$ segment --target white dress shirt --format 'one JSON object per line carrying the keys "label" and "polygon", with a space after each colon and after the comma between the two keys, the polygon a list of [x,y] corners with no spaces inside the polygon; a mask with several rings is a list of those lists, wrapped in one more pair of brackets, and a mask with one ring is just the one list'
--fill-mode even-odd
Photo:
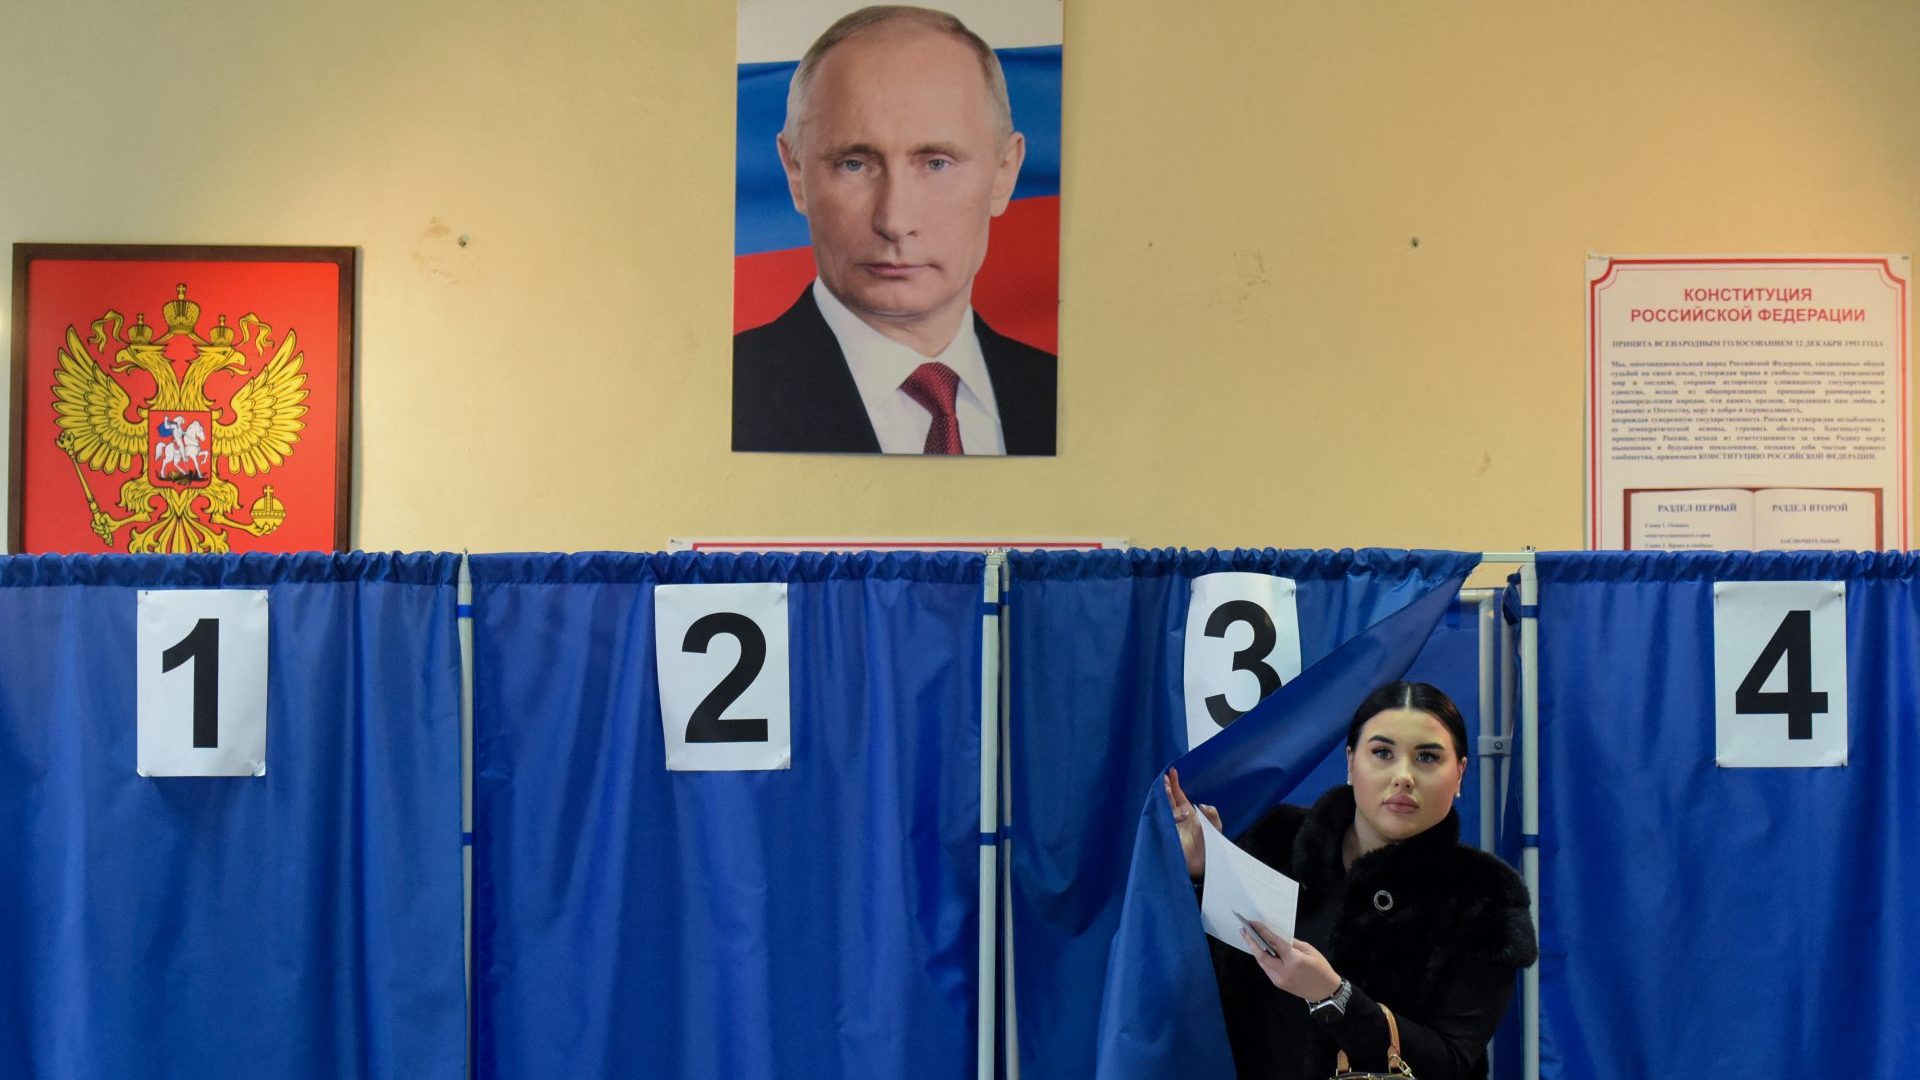
{"label": "white dress shirt", "polygon": [[934,416],[901,389],[901,385],[920,364],[937,360],[952,369],[961,380],[954,404],[963,447],[967,455],[1004,455],[1005,445],[997,408],[970,306],[964,315],[957,335],[938,356],[928,357],[870,327],[842,303],[816,278],[811,289],[817,306],[836,339],[851,372],[883,454],[922,454]]}

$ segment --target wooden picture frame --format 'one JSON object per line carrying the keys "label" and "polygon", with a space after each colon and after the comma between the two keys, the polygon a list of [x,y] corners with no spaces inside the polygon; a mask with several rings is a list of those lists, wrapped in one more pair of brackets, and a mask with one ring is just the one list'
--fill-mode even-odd
{"label": "wooden picture frame", "polygon": [[346,550],[350,544],[353,354],[358,252],[350,247],[14,244],[8,550],[26,553],[220,553]]}

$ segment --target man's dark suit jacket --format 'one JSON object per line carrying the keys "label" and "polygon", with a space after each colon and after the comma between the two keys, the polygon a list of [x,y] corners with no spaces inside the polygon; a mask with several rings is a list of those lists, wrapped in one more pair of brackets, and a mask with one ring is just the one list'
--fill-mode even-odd
{"label": "man's dark suit jacket", "polygon": [[[833,333],[818,309],[810,285],[788,311],[772,323],[742,332],[734,338],[732,446],[735,451],[877,452],[881,449],[856,385]],[[998,334],[975,315],[975,326],[997,406],[1006,450],[1008,455],[1051,455],[1055,453],[1057,359],[1053,355]]]}

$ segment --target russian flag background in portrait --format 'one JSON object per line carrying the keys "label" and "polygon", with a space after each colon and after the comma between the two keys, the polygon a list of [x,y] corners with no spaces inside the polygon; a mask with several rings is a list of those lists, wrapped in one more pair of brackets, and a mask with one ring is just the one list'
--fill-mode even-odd
{"label": "russian flag background in portrait", "polygon": [[[1006,74],[1015,128],[1026,136],[1026,157],[1009,209],[992,222],[987,258],[975,281],[972,302],[979,315],[999,333],[1057,354],[1061,48],[1060,0],[953,0],[927,5],[951,12],[994,47]],[[784,123],[788,86],[801,55],[835,19],[864,5],[855,0],[741,0],[739,10],[734,309],[734,334],[772,321],[787,309],[816,275],[806,219],[793,208],[775,140]]]}

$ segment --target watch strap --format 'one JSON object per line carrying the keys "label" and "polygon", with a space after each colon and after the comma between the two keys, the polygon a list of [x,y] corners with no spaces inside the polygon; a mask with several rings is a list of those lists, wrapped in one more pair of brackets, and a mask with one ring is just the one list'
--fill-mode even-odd
{"label": "watch strap", "polygon": [[1331,1008],[1344,1017],[1353,992],[1353,987],[1349,980],[1342,978],[1335,991],[1326,998],[1308,1003],[1309,1014],[1314,1014],[1325,1008]]}

